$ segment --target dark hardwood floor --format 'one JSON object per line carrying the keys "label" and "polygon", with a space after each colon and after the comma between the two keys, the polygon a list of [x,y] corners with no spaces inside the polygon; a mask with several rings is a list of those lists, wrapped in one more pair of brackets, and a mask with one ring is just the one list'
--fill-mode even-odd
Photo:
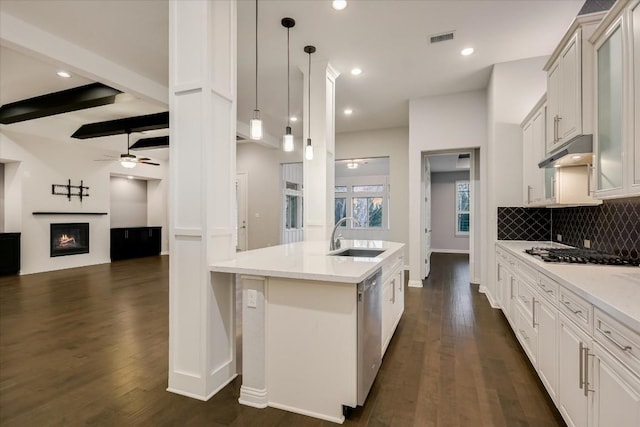
{"label": "dark hardwood floor", "polygon": [[[131,426],[329,426],[334,424],[270,408],[260,410],[238,404],[239,378],[206,403],[167,392],[168,284],[168,257],[153,257],[48,273],[0,278],[0,426],[55,426],[62,425]],[[469,281],[467,256],[434,254],[432,272],[423,289],[407,288],[406,309],[365,406],[355,410],[345,425],[391,426],[557,426],[563,423],[516,341],[500,311],[491,309],[486,299]]]}

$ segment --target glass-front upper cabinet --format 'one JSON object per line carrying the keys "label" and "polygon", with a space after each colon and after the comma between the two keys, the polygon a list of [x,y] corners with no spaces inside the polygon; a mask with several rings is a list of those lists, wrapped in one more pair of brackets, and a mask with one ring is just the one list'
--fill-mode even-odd
{"label": "glass-front upper cabinet", "polygon": [[597,121],[596,126],[597,156],[597,190],[609,190],[623,188],[623,50],[623,37],[622,19],[619,19],[610,29],[607,33],[607,37],[596,47],[597,67]]}
{"label": "glass-front upper cabinet", "polygon": [[596,113],[594,130],[595,152],[595,197],[600,199],[626,197],[640,195],[640,0],[622,0],[615,3],[596,30],[590,40],[595,48],[595,59],[594,68],[596,81],[595,102]]}

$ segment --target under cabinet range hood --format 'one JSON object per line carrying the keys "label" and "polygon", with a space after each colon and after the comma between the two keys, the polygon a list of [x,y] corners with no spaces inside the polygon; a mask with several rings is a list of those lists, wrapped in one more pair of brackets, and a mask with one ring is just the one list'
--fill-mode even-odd
{"label": "under cabinet range hood", "polygon": [[538,164],[539,168],[557,167],[583,165],[591,165],[593,160],[593,135],[590,134],[577,136],[565,145],[545,158]]}

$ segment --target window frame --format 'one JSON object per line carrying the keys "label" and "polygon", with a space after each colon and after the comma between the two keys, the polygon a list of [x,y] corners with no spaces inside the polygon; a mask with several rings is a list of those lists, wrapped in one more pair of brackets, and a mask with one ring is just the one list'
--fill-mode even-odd
{"label": "window frame", "polygon": [[[455,214],[454,219],[455,237],[467,237],[470,235],[471,227],[471,191],[470,180],[456,180],[454,186],[454,205]],[[459,191],[459,184],[466,184],[468,189],[469,210],[460,210],[458,205]],[[469,230],[465,231],[461,231],[459,228],[459,220],[458,222],[459,215],[464,215],[464,214],[468,215],[469,221]]]}

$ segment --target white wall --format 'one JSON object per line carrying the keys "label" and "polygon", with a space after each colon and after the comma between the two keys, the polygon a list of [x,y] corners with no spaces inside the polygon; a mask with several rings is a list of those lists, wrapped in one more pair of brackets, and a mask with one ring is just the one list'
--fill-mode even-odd
{"label": "white wall", "polygon": [[387,235],[389,240],[405,244],[405,263],[408,263],[409,226],[408,221],[409,211],[409,199],[408,166],[409,129],[404,127],[367,131],[338,133],[336,137],[336,160],[344,159],[374,157],[389,157],[390,207],[390,228]]}
{"label": "white wall", "polygon": [[281,163],[291,163],[302,162],[302,154],[300,146],[296,146],[296,150],[292,153],[285,153],[281,150],[266,147],[252,143],[237,144],[236,155],[236,172],[246,172],[248,185],[248,249],[253,249],[276,245],[280,244],[280,225],[281,217],[282,193],[280,186],[281,174]]}
{"label": "white wall", "polygon": [[469,180],[469,172],[460,171],[462,172],[453,172],[431,173],[431,215],[432,237],[431,245],[433,252],[460,252],[469,251],[469,235],[456,236],[456,203],[455,192],[456,194],[455,182],[461,180]]}
{"label": "white wall", "polygon": [[487,196],[482,199],[481,211],[486,212],[484,220],[483,252],[487,255],[483,265],[481,280],[481,290],[486,293],[491,303],[495,303],[495,271],[493,267],[495,262],[495,250],[494,245],[497,238],[497,206],[520,206],[522,202],[522,132],[519,125],[536,103],[546,91],[546,74],[543,67],[548,57],[544,56],[494,65],[487,92],[488,128],[488,149],[483,153],[487,166],[482,172],[482,192]]}
{"label": "white wall", "polygon": [[[424,228],[422,213],[422,157],[423,153],[474,148],[479,147],[482,152],[487,140],[487,99],[485,90],[465,92],[410,100],[409,159],[409,204],[412,208],[409,212],[409,236],[410,284],[421,286],[421,266],[424,260],[421,238]],[[480,254],[476,253],[476,263],[479,267]],[[476,212],[476,220],[480,219],[482,212]],[[479,227],[475,232],[480,233]]]}
{"label": "white wall", "polygon": [[[0,134],[0,155],[3,160],[11,162],[5,164],[5,231],[22,232],[21,259],[21,274],[26,274],[109,262],[110,236],[110,175],[125,172],[117,162],[94,162],[107,153],[78,143],[73,144],[13,133],[4,129]],[[54,222],[90,222],[90,253],[77,255],[51,258],[49,252],[49,225]],[[89,196],[80,201],[78,197],[72,197],[70,201],[64,196],[51,194],[51,184],[66,184],[69,178],[72,185],[79,185],[81,179],[88,188]],[[166,182],[167,168],[164,164],[160,166],[139,165],[132,171],[125,171],[139,177],[161,179]],[[33,211],[62,212],[106,212],[108,215],[32,215]],[[166,199],[153,208],[162,212],[166,218]]]}
{"label": "white wall", "polygon": [[120,177],[110,177],[110,224],[111,228],[129,227],[142,227],[147,226],[147,182],[143,180],[131,179]]}

